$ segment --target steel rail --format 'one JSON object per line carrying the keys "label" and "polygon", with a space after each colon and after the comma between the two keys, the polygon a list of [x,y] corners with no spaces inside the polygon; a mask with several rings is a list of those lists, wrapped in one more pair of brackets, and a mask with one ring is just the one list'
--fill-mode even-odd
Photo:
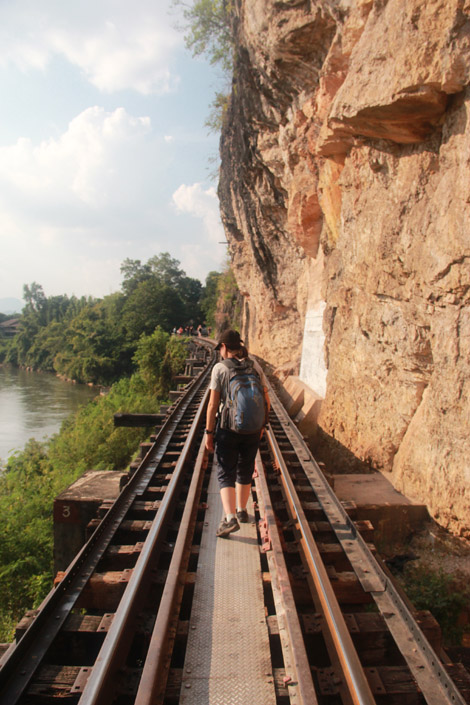
{"label": "steel rail", "polygon": [[[181,521],[169,569],[152,634],[148,651],[135,700],[133,705],[152,705],[161,701],[167,682],[169,644],[174,642],[174,634],[170,635],[171,627],[175,622],[177,609],[184,587],[184,577],[183,572],[186,568],[188,561],[190,549],[189,543],[193,536],[197,510],[204,476],[208,463],[208,456],[205,446],[205,437],[203,437],[194,469],[185,507]],[[203,404],[208,400],[208,391]]]}
{"label": "steel rail", "polygon": [[177,426],[194,396],[205,381],[210,366],[214,359],[214,354],[207,366],[190,386],[187,391],[174,405],[173,411],[161,428],[156,441],[90,538],[68,567],[60,584],[51,590],[39,607],[39,612],[21,639],[6,652],[0,661],[0,702],[4,705],[16,705],[23,694],[53,641],[59,633],[85,586],[108,547],[127,512],[137,496],[148,484]]}
{"label": "steel rail", "polygon": [[314,684],[297,611],[274,512],[271,502],[265,470],[260,453],[257,454],[256,464],[255,483],[257,494],[257,501],[262,521],[267,523],[272,548],[266,553],[268,562],[280,634],[284,631],[287,637],[282,644],[286,669],[292,669],[293,673],[288,672],[292,679],[292,685],[289,689],[289,693],[295,692],[295,702],[301,705],[318,705],[318,700]]}
{"label": "steel rail", "polygon": [[203,400],[199,405],[198,409],[177,462],[168,486],[125,590],[115,615],[79,701],[80,705],[96,705],[107,702],[115,684],[113,680],[130,645],[129,634],[133,627],[133,620],[141,605],[139,598],[149,581],[149,573],[152,569],[155,555],[159,545],[185,469],[194,445],[195,438],[203,421],[208,395],[207,389]]}
{"label": "steel rail", "polygon": [[300,463],[332,528],[350,561],[353,569],[364,590],[372,596],[385,620],[399,650],[404,658],[428,705],[466,705],[464,698],[446,671],[444,666],[420,628],[412,614],[390,579],[384,573],[324,476],[299,431],[276,396],[268,382],[272,409],[280,421],[287,437],[297,454]]}
{"label": "steel rail", "polygon": [[276,462],[279,468],[288,503],[300,534],[305,556],[314,582],[325,619],[329,627],[330,633],[349,693],[354,705],[377,705],[373,695],[353,643],[338,602],[314,539],[309,525],[280,449],[278,445],[272,429],[268,427],[267,434],[267,439]]}

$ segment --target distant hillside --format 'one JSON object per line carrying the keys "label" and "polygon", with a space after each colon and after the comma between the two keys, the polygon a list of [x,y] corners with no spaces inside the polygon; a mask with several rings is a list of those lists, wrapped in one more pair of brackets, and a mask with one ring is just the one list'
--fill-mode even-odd
{"label": "distant hillside", "polygon": [[8,314],[19,313],[21,312],[24,306],[24,302],[18,298],[0,298],[0,313]]}

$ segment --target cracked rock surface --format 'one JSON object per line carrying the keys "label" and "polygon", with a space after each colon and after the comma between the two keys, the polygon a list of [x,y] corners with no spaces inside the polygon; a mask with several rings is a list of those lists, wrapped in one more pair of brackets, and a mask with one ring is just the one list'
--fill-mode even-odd
{"label": "cracked rock surface", "polygon": [[322,303],[327,372],[325,397],[319,420],[322,437],[351,457],[388,473],[395,487],[411,498],[427,504],[433,517],[443,526],[470,539],[470,125],[470,2],[466,0],[263,0],[236,0],[234,25],[238,49],[233,89],[221,142],[222,163],[219,196],[233,267],[244,301],[244,335],[251,349],[274,366],[297,372],[300,355],[309,356],[308,346],[301,350],[306,312]]}

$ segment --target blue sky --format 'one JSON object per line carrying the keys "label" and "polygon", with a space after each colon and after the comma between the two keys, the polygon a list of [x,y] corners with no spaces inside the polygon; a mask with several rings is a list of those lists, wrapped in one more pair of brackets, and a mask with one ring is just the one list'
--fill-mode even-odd
{"label": "blue sky", "polygon": [[82,0],[74,4],[58,0],[1,0],[0,15],[0,297],[22,297],[23,284],[35,281],[42,285],[46,295],[66,294],[103,296],[121,288],[120,264],[127,257],[143,261],[161,252],[170,252],[188,275],[204,280],[209,271],[222,269],[226,255],[213,174],[218,151],[218,136],[209,134],[204,124],[214,92],[224,86],[221,75],[205,61],[193,58],[185,48],[183,35],[175,30],[176,17],[169,9],[172,0]]}

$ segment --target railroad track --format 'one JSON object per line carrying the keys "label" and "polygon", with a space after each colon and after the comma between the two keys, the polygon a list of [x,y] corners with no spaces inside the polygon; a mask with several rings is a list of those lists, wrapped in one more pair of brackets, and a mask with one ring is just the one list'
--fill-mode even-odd
{"label": "railroad track", "polygon": [[[211,345],[199,346],[197,356],[188,362],[187,372],[198,370],[167,414],[142,461],[56,588],[51,592],[16,645],[12,645],[0,663],[0,704],[5,705],[41,705],[59,700],[82,705],[179,704],[194,587],[197,580],[199,546],[205,523],[207,489],[213,461],[205,454],[203,433],[210,371],[215,358]],[[266,618],[277,704],[376,705],[462,705],[470,702],[470,678],[462,667],[444,664],[435,625],[428,614],[415,615],[361,534],[371,528],[354,522],[332,492],[304,442],[271,389],[272,407],[270,422],[259,453],[253,487]]]}
{"label": "railroad track", "polygon": [[279,615],[284,615],[282,629],[286,635],[284,658],[301,692],[298,697],[302,703],[351,703],[365,705],[376,703],[425,703],[429,705],[461,704],[470,702],[470,677],[462,666],[450,664],[440,645],[440,631],[429,613],[416,613],[404,595],[400,594],[392,579],[361,534],[371,532],[366,523],[354,522],[333,492],[298,431],[271,390],[273,412],[260,464],[263,468],[256,480],[256,489],[260,497],[262,522],[262,540],[268,545],[266,555],[271,574],[276,575],[273,602]]}

